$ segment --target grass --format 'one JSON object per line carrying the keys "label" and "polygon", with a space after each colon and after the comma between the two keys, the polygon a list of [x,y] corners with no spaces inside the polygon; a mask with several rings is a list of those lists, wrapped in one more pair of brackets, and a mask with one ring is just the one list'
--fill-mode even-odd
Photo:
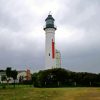
{"label": "grass", "polygon": [[29,86],[17,86],[15,89],[13,88],[0,89],[0,100],[100,100],[100,88],[33,88]]}

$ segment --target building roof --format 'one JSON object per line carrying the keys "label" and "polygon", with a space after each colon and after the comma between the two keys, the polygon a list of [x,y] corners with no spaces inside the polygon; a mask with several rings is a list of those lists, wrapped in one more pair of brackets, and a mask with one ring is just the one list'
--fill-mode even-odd
{"label": "building roof", "polygon": [[45,21],[49,19],[52,19],[54,22],[54,17],[53,19],[52,15],[49,14],[47,18],[46,17]]}

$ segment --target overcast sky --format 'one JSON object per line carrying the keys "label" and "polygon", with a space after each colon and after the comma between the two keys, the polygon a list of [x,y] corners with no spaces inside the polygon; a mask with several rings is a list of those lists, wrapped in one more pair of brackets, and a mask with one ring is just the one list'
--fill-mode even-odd
{"label": "overcast sky", "polygon": [[56,41],[56,48],[61,51],[62,63],[62,67],[68,69],[68,70],[86,72],[93,72],[100,73],[100,0],[0,0],[0,69],[4,69],[9,66],[19,70],[26,69],[31,69],[32,71],[36,71],[41,70],[45,68],[44,66],[45,38],[45,33],[43,29],[43,27],[45,24],[45,19],[48,15],[49,11],[51,11],[53,16],[55,19],[55,23],[57,27],[56,36],[55,35]]}

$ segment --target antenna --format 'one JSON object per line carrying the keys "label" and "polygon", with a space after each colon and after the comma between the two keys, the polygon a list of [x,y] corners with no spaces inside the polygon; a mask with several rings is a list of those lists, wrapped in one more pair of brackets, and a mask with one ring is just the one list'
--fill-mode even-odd
{"label": "antenna", "polygon": [[49,11],[49,15],[51,15],[51,11]]}

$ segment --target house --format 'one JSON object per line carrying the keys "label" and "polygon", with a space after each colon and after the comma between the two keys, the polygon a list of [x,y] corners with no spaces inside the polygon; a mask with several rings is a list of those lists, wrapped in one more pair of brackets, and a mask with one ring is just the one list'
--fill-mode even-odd
{"label": "house", "polygon": [[[22,70],[18,71],[17,79],[15,81],[17,83],[24,81],[30,81],[31,79],[31,74],[29,69],[25,70]],[[7,80],[9,80],[9,83],[13,83],[14,82],[13,78],[12,77],[8,78],[7,79],[6,72],[5,70],[0,70],[0,83],[3,83],[1,82],[6,83],[7,83]],[[6,80],[2,81],[2,78],[3,76],[6,77]]]}
{"label": "house", "polygon": [[18,73],[17,77],[18,83],[23,81],[27,81],[31,80],[31,74],[29,69],[25,70],[22,70],[18,71]]}
{"label": "house", "polygon": [[6,77],[6,71],[2,70],[0,70],[0,83],[2,83],[2,78],[3,76]]}

